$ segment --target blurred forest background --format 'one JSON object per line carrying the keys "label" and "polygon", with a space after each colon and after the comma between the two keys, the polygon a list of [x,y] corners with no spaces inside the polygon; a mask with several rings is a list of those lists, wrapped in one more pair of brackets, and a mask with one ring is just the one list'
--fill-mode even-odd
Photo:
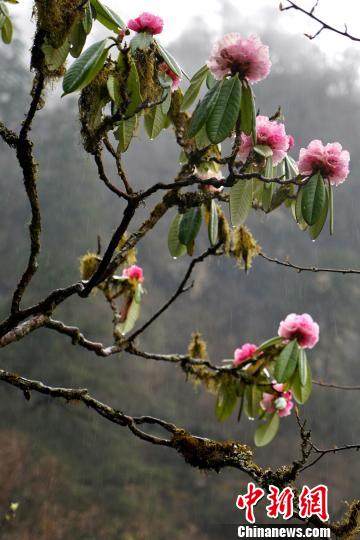
{"label": "blurred forest background", "polygon": [[[20,503],[15,520],[0,525],[1,540],[147,540],[218,540],[218,524],[242,522],[242,517],[234,507],[236,495],[244,490],[249,478],[228,469],[216,476],[192,469],[172,451],[145,444],[123,429],[112,425],[84,408],[34,395],[28,403],[19,391],[3,384],[0,395],[0,511],[3,516],[13,500]],[[345,384],[360,384],[359,354],[360,276],[297,273],[257,258],[248,276],[236,268],[232,259],[209,260],[197,268],[195,289],[185,295],[141,339],[142,348],[156,353],[185,352],[192,330],[202,331],[213,363],[232,356],[234,348],[247,341],[258,342],[276,334],[279,321],[288,313],[308,311],[321,326],[320,344],[309,354],[315,378]],[[315,243],[298,230],[286,208],[267,216],[254,212],[248,223],[265,253],[302,264],[360,267],[359,183],[360,157],[359,53],[349,52],[339,62],[327,60],[308,39],[277,33],[276,20],[266,13],[267,25],[260,38],[270,46],[274,69],[267,80],[254,88],[262,114],[272,115],[280,104],[285,112],[287,132],[295,135],[294,155],[313,138],[341,142],[352,156],[350,181],[335,190],[335,236],[330,239],[326,230]],[[73,346],[67,338],[42,329],[2,352],[1,367],[55,385],[87,387],[96,397],[132,415],[149,414],[167,419],[198,435],[251,443],[254,425],[245,420],[238,425],[235,416],[222,425],[214,417],[214,397],[188,383],[179,367],[121,355],[105,360]],[[98,233],[105,244],[121,218],[122,205],[97,178],[93,162],[81,147],[75,98],[55,99],[37,117],[33,132],[40,169],[39,189],[43,216],[43,246],[39,271],[25,300],[32,303],[53,288],[70,284],[79,278],[79,257],[88,250],[96,250]],[[0,316],[8,314],[10,297],[27,258],[29,210],[18,165],[11,150],[0,144],[1,225],[0,232]],[[357,418],[360,394],[316,387],[310,400],[300,411],[313,432],[313,441],[321,447],[360,441],[360,429]],[[139,262],[145,271],[147,295],[143,301],[143,321],[173,292],[189,261],[170,259],[165,242],[172,211],[139,246]],[[167,132],[156,141],[147,143],[141,133],[126,155],[125,164],[131,179],[139,189],[157,181],[170,181],[178,169],[178,149]],[[20,41],[8,47],[1,45],[0,118],[16,129],[29,102],[30,76],[26,69],[27,53]],[[356,452],[327,457],[305,474],[300,482],[315,485],[321,482],[329,485],[331,518],[339,517],[345,508],[344,501],[358,496],[358,457]],[[100,294],[85,300],[73,298],[56,312],[56,317],[79,326],[89,338],[111,343],[111,315]],[[298,429],[294,415],[282,421],[280,434],[270,446],[256,451],[256,460],[264,466],[277,466],[295,459],[299,452]],[[170,48],[188,72],[193,73],[208,56],[213,38],[197,22]],[[249,23],[229,7],[223,29],[249,33]]]}

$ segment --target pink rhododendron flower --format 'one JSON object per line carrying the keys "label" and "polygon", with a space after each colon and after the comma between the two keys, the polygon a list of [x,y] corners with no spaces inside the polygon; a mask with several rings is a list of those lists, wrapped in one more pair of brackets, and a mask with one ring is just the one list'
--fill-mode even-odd
{"label": "pink rhododendron flower", "polygon": [[321,140],[312,140],[307,148],[302,148],[300,152],[298,165],[300,174],[310,176],[318,172],[333,185],[339,185],[345,181],[349,173],[349,166],[350,156],[348,151],[342,149],[341,144],[337,142],[331,143],[324,146]]}
{"label": "pink rhododendron flower", "polygon": [[[213,179],[222,180],[224,179],[223,175],[221,171],[215,172],[211,170],[205,171],[201,171],[197,170],[196,175],[196,176],[202,180]],[[218,188],[210,184],[200,184],[200,188],[204,190],[204,191],[213,192],[218,192],[222,191],[223,187],[222,186]]]}
{"label": "pink rhododendron flower", "polygon": [[292,399],[292,393],[290,390],[284,392],[283,389],[284,385],[275,383],[273,386],[275,393],[263,393],[262,399],[260,403],[261,408],[269,414],[277,413],[279,417],[284,417],[290,415],[291,411],[294,406]]}
{"label": "pink rhododendron flower", "polygon": [[178,89],[180,85],[181,81],[181,78],[173,72],[170,68],[166,63],[162,63],[159,67],[160,71],[161,71],[169,76],[172,80],[171,90],[174,91]]}
{"label": "pink rhododendron flower", "polygon": [[[291,147],[294,141],[292,136],[286,134],[284,124],[269,120],[269,118],[265,116],[257,116],[256,121],[257,144],[269,146],[273,152],[273,165],[276,165],[282,161]],[[253,148],[252,136],[241,133],[241,143],[239,151],[239,157],[242,162],[245,162]]]}
{"label": "pink rhododendron flower", "polygon": [[215,79],[220,80],[229,75],[239,74],[241,78],[245,79],[250,82],[254,83],[266,78],[270,71],[271,63],[269,56],[269,48],[263,44],[258,37],[254,36],[247,38],[242,38],[240,34],[236,33],[229,33],[215,43],[207,64]]}
{"label": "pink rhododendron flower", "polygon": [[147,12],[144,12],[136,18],[129,20],[128,24],[128,28],[136,32],[146,32],[153,35],[162,33],[163,27],[163,20],[159,17]]}
{"label": "pink rhododendron flower", "polygon": [[292,149],[295,143],[294,138],[292,135],[288,135],[288,144],[289,142],[288,151],[290,151]]}
{"label": "pink rhododendron flower", "polygon": [[142,268],[136,265],[133,265],[133,266],[123,269],[122,276],[123,277],[143,283],[144,281],[143,271]]}
{"label": "pink rhododendron flower", "polygon": [[257,347],[255,344],[247,343],[242,346],[242,347],[235,350],[234,354],[233,367],[237,367],[247,360],[251,359],[256,351],[257,351]]}
{"label": "pink rhododendron flower", "polygon": [[281,321],[279,326],[278,333],[279,336],[289,340],[297,339],[298,344],[302,348],[313,348],[319,340],[319,326],[312,318],[309,314],[298,315],[293,313],[287,316],[284,321]]}

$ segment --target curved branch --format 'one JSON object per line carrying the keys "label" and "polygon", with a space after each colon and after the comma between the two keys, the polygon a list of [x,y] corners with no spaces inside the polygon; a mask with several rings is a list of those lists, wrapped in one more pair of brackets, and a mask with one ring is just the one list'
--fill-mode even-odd
{"label": "curved branch", "polygon": [[357,275],[360,274],[360,270],[356,269],[326,268],[317,267],[313,266],[301,266],[291,263],[288,259],[282,260],[272,257],[265,255],[262,251],[258,255],[269,262],[282,266],[296,270],[300,273],[303,272],[312,272],[314,273],[323,272],[341,274],[345,275],[348,274],[353,274]]}

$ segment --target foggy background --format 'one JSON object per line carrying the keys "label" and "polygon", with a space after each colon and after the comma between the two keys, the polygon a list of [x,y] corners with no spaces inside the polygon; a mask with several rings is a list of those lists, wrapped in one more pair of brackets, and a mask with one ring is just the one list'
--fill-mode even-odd
{"label": "foggy background", "polygon": [[[158,539],[218,540],[217,523],[241,523],[242,515],[234,509],[235,496],[245,490],[249,478],[231,470],[209,475],[190,468],[174,451],[142,443],[126,430],[109,423],[82,407],[33,395],[28,403],[19,391],[2,384],[0,426],[0,511],[5,514],[11,501],[20,502],[16,520],[1,530],[2,540],[56,539],[133,540]],[[237,30],[248,35],[261,24],[261,40],[270,46],[273,67],[269,78],[254,87],[261,114],[272,115],[280,104],[285,114],[287,132],[293,134],[297,143],[292,155],[314,138],[341,142],[351,155],[351,179],[335,190],[335,236],[330,239],[326,229],[315,243],[294,224],[289,210],[281,209],[267,216],[253,213],[248,224],[265,253],[301,264],[360,268],[359,187],[359,135],[360,112],[358,70],[360,50],[355,47],[334,54],[301,36],[307,30],[305,18],[285,32],[283,16],[290,26],[291,14],[280,15],[268,1],[257,14],[245,16],[232,3],[223,2],[216,13],[222,32]],[[141,339],[142,349],[159,353],[186,352],[191,332],[199,329],[208,343],[208,351],[214,364],[231,357],[235,348],[245,342],[259,342],[276,334],[279,321],[290,312],[309,312],[321,326],[320,343],[309,355],[315,378],[345,384],[360,384],[359,356],[360,276],[297,273],[257,258],[248,276],[238,270],[231,259],[205,261],[195,272],[196,284]],[[202,388],[195,390],[178,367],[121,355],[104,360],[73,346],[67,338],[42,329],[2,352],[1,367],[56,386],[87,387],[96,397],[132,415],[146,414],[161,417],[199,435],[251,443],[255,424],[234,417],[220,425],[214,417],[215,398]],[[24,301],[30,304],[55,287],[65,286],[79,279],[79,257],[88,250],[95,250],[98,233],[105,245],[121,218],[123,204],[98,180],[92,160],[81,147],[75,97],[57,98],[57,88],[48,108],[39,112],[34,123],[35,154],[40,166],[39,188],[43,219],[42,251],[39,270]],[[12,292],[27,260],[29,211],[15,154],[1,143],[0,316],[6,317]],[[357,412],[360,394],[316,387],[308,403],[299,411],[313,433],[313,442],[321,447],[360,442]],[[148,294],[144,297],[142,322],[167,299],[182,278],[188,259],[172,260],[167,251],[167,230],[175,209],[138,246],[138,262],[144,269]],[[0,116],[10,127],[17,129],[29,102],[30,77],[26,69],[29,21],[22,38],[8,47],[1,45]],[[157,181],[171,181],[178,168],[179,151],[169,131],[151,143],[141,133],[125,156],[125,166],[134,185],[141,189]],[[339,518],[345,508],[344,501],[360,496],[354,480],[359,472],[356,452],[327,457],[301,477],[300,485],[324,483],[329,486],[331,519]],[[111,343],[111,314],[100,293],[88,299],[72,298],[56,311],[55,317],[76,325],[90,339]],[[194,15],[168,47],[191,75],[209,55],[215,32]],[[294,415],[281,421],[281,431],[272,445],[255,451],[255,458],[262,466],[275,466],[290,462],[299,455],[299,436]],[[18,28],[24,28],[24,18],[18,18]]]}

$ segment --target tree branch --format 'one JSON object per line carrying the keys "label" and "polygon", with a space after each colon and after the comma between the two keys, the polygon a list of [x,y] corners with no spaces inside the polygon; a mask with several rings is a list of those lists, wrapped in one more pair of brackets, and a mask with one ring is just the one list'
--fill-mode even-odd
{"label": "tree branch", "polygon": [[258,255],[269,262],[274,263],[278,265],[297,270],[299,273],[304,272],[311,272],[315,273],[322,272],[342,274],[360,274],[360,270],[356,269],[349,269],[323,268],[312,266],[304,267],[306,266],[300,266],[292,263],[288,260],[280,260],[276,258],[265,255],[262,251]]}

